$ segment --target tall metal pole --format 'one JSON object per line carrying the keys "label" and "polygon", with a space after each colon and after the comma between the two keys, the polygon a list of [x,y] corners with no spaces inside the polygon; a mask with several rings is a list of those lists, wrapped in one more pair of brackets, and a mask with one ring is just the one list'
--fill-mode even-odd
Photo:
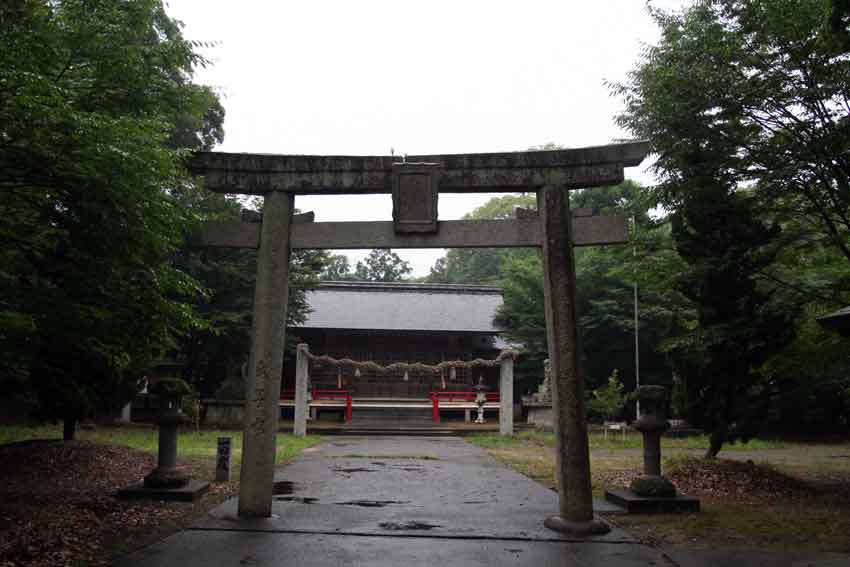
{"label": "tall metal pole", "polygon": [[[633,273],[634,281],[633,285],[634,297],[634,330],[635,352],[635,392],[640,386],[639,346],[639,329],[638,306],[637,260],[636,250],[637,230],[636,215],[633,215],[634,234],[633,245]],[[636,399],[636,418],[640,419],[640,402]]]}

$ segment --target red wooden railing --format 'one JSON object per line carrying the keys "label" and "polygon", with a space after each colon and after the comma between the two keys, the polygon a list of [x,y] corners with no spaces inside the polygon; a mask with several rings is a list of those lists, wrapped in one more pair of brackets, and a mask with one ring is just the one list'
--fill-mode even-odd
{"label": "red wooden railing", "polygon": [[324,390],[314,389],[312,392],[312,399],[315,400],[323,399],[330,400],[345,400],[346,404],[345,409],[345,422],[351,422],[353,418],[353,398],[350,391],[346,390]]}
{"label": "red wooden railing", "polygon": [[[311,392],[312,400],[345,400],[345,422],[351,422],[353,418],[353,398],[350,391],[346,390],[314,389]],[[280,396],[280,400],[295,400],[295,390],[282,390]]]}
{"label": "red wooden railing", "polygon": [[[435,424],[440,422],[439,405],[440,401],[453,402],[461,401],[462,402],[474,402],[478,392],[470,391],[437,391],[430,393],[432,404],[432,420]],[[500,402],[500,397],[499,392],[485,392],[486,402]]]}

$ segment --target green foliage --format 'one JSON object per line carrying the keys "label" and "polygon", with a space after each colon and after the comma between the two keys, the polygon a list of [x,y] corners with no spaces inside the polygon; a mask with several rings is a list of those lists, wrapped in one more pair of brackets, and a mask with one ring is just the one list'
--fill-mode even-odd
{"label": "green foliage", "polygon": [[[669,286],[669,274],[679,270],[682,264],[673,247],[669,224],[652,221],[647,213],[652,206],[639,185],[628,181],[618,186],[571,192],[573,206],[591,208],[602,214],[627,214],[638,222],[637,236],[632,245],[580,248],[575,249],[577,280],[577,308],[582,354],[582,363],[589,389],[603,385],[613,369],[620,368],[620,376],[628,391],[634,386],[634,284],[637,279],[640,290],[640,329],[639,344],[643,382],[668,384],[671,375],[669,359],[657,349],[673,330],[683,326],[689,314],[688,301]],[[496,319],[506,327],[507,338],[524,346],[524,355],[518,364],[518,376],[542,377],[542,360],[547,357],[543,303],[543,284],[542,263],[538,254],[527,252],[506,255],[500,268],[501,282],[504,292],[504,304]]]}
{"label": "green foliage", "polygon": [[401,281],[413,271],[409,263],[403,260],[395,253],[388,249],[373,249],[363,261],[357,263],[355,271],[355,279],[364,281],[387,282],[394,282]]}
{"label": "green foliage", "polygon": [[811,434],[823,432],[839,435],[850,432],[850,374],[847,367],[850,362],[850,340],[822,329],[816,322],[816,317],[827,311],[810,304],[797,320],[796,338],[785,349],[771,357],[760,369],[768,383],[773,400],[770,417],[771,426],[780,431],[797,434]]}
{"label": "green foliage", "polygon": [[[205,293],[196,300],[193,306],[199,323],[181,336],[176,353],[184,363],[183,375],[204,396],[219,395],[228,399],[240,399],[245,395],[242,368],[249,356],[257,255],[254,249],[232,249],[197,247],[193,230],[186,234],[178,256],[177,265],[203,285]],[[291,253],[290,262],[287,326],[291,328],[304,322],[308,314],[306,292],[318,285],[320,273],[325,269],[328,252],[313,250],[298,250]],[[209,221],[239,221],[242,205],[239,201],[191,185],[179,194],[179,201],[182,207],[193,212],[198,223]],[[287,356],[291,355],[299,339],[291,333],[287,333]],[[262,209],[262,202],[252,202],[252,206]]]}
{"label": "green foliage", "polygon": [[326,265],[320,276],[321,280],[332,281],[341,281],[354,279],[354,275],[351,270],[351,267],[348,258],[344,255],[330,255]]}
{"label": "green foliage", "polygon": [[614,419],[620,416],[623,410],[626,401],[626,397],[623,392],[624,387],[619,378],[618,370],[616,368],[609,377],[605,386],[595,389],[591,392],[592,398],[587,402],[588,415],[594,414],[608,420]]}
{"label": "green foliage", "polygon": [[791,320],[795,313],[770,302],[771,290],[757,280],[757,275],[775,260],[774,240],[779,228],[765,224],[758,220],[754,201],[742,192],[733,193],[721,187],[712,187],[706,183],[693,192],[673,216],[674,236],[678,251],[689,266],[674,282],[678,289],[697,306],[697,327],[668,340],[667,350],[674,358],[677,367],[685,378],[689,393],[688,420],[712,433],[714,457],[724,441],[755,435],[763,421],[767,402],[760,376],[755,370],[772,354],[781,349],[790,338]]}
{"label": "green foliage", "polygon": [[[652,12],[661,30],[660,44],[648,48],[626,84],[614,88],[625,99],[626,110],[619,118],[620,124],[639,137],[649,139],[657,156],[655,168],[662,181],[656,193],[668,207],[677,208],[686,194],[681,189],[683,177],[698,164],[709,163],[717,182],[729,187],[751,186],[763,210],[798,223],[809,244],[816,239],[836,249],[850,262],[850,217],[847,213],[850,200],[850,111],[846,97],[850,80],[850,60],[822,35],[827,3],[822,0],[699,0],[681,13]],[[846,4],[834,1],[835,31],[846,32]]]}
{"label": "green foliage", "polygon": [[850,0],[830,0],[827,14],[825,30],[827,37],[827,41],[831,41],[837,50],[846,52],[850,51]]}
{"label": "green foliage", "polygon": [[850,109],[845,98],[850,77],[850,61],[822,34],[826,3],[820,0],[702,0],[675,14],[653,12],[662,32],[660,44],[649,48],[627,84],[615,88],[627,101],[620,123],[637,136],[648,138],[657,154],[656,170],[662,181],[655,190],[656,197],[671,210],[676,248],[689,267],[672,282],[697,308],[690,332],[676,334],[665,345],[676,363],[688,392],[688,418],[714,433],[712,453],[726,437],[751,435],[766,417],[767,408],[783,396],[756,370],[770,357],[782,351],[794,332],[793,318],[802,316],[801,307],[815,297],[839,306],[847,297],[850,250],[850,163],[846,158],[850,149]]}
{"label": "green foliage", "polygon": [[0,175],[0,318],[11,323],[0,332],[0,390],[28,389],[37,392],[43,417],[73,419],[127,400],[141,372],[175,345],[174,338],[195,323],[190,301],[201,291],[198,284],[171,263],[192,214],[178,206],[173,196],[190,182],[182,168],[181,153],[220,140],[221,109],[210,90],[190,83],[193,67],[202,62],[158,1],[78,0],[13,0],[0,6]]}
{"label": "green foliage", "polygon": [[[534,254],[527,250],[486,248],[484,249],[452,249],[435,263],[425,281],[431,283],[496,284],[502,278],[501,265],[508,258],[524,258]],[[536,198],[530,194],[509,195],[493,198],[463,217],[468,220],[507,219],[514,218],[515,207],[536,208]]]}
{"label": "green foliage", "polygon": [[497,313],[496,322],[506,329],[505,336],[511,341],[522,346],[523,356],[516,361],[518,381],[523,380],[526,375],[538,376],[537,383],[543,378],[543,362],[548,356],[545,319],[542,262],[539,255],[529,255],[525,257],[512,257],[502,265],[502,278],[503,302]]}

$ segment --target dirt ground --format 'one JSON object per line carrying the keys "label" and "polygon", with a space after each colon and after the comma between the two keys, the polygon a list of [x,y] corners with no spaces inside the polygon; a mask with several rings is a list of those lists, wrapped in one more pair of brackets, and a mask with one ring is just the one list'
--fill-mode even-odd
{"label": "dirt ground", "polygon": [[[156,457],[151,453],[125,447],[81,441],[68,442],[39,440],[0,446],[0,527],[0,567],[109,565],[113,556],[141,547],[185,526],[233,493],[235,483],[212,484],[209,494],[196,503],[132,501],[117,500],[113,495],[117,490],[138,481],[156,465]],[[211,472],[204,463],[188,463],[195,478],[211,478]]]}

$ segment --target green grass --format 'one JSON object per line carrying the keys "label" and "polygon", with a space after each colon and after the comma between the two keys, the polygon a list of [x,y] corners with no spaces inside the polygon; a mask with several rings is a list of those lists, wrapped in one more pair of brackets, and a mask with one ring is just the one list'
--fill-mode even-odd
{"label": "green grass", "polygon": [[[518,446],[529,446],[554,447],[556,442],[555,433],[536,430],[523,431],[512,437],[506,437],[492,433],[473,434],[466,437],[470,441],[485,448],[492,448]],[[590,449],[604,449],[608,450],[627,449],[642,449],[642,436],[636,432],[627,432],[624,439],[620,433],[608,433],[607,440],[601,432],[590,432],[589,437]],[[752,439],[746,443],[724,444],[722,451],[747,451],[788,448],[789,443],[781,441],[756,439]],[[684,438],[662,438],[662,448],[670,448],[700,450],[707,450],[709,443],[708,436],[696,436]]]}
{"label": "green grass", "polygon": [[[195,461],[214,462],[218,438],[228,436],[232,438],[232,467],[235,473],[241,460],[242,432],[230,430],[203,430],[197,431],[187,430],[180,432],[178,440],[178,458]],[[156,453],[158,445],[158,431],[154,428],[150,427],[121,426],[123,427],[99,427],[94,430],[81,430],[77,432],[77,440],[125,446],[149,452]],[[13,442],[40,439],[62,439],[61,427],[48,425],[32,427],[2,425],[0,429],[0,445]],[[290,434],[278,433],[277,440],[276,463],[283,463],[300,454],[303,450],[316,444],[321,441],[321,437],[317,436],[296,437]]]}

